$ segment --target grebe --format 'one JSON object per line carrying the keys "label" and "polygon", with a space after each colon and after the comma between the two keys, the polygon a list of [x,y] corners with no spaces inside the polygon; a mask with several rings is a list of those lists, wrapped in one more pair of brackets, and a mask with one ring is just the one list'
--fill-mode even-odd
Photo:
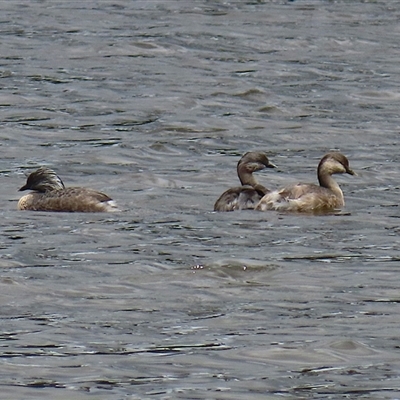
{"label": "grebe", "polygon": [[119,211],[113,200],[105,194],[92,189],[80,187],[73,187],[65,188],[64,184],[54,171],[45,167],[41,167],[28,176],[26,184],[19,189],[20,191],[29,190],[34,191],[20,198],[17,207],[20,210],[43,211],[76,212],[108,212]]}
{"label": "grebe", "polygon": [[214,206],[214,211],[230,211],[246,209],[254,209],[255,206],[264,195],[270,191],[263,186],[259,184],[255,177],[253,176],[253,172],[261,170],[265,168],[275,168],[275,165],[269,162],[267,155],[263,152],[246,152],[237,164],[237,173],[242,186],[229,189],[222,194],[216,202]]}
{"label": "grebe", "polygon": [[343,193],[336,181],[333,179],[332,174],[345,173],[352,175],[356,175],[354,171],[350,169],[348,160],[343,154],[336,152],[331,152],[324,155],[319,164],[317,172],[318,176],[319,186],[314,184],[305,184],[301,183],[288,186],[276,191],[269,192],[260,200],[255,209],[260,211],[271,210],[302,212],[319,212],[328,211],[343,207],[345,203]]}

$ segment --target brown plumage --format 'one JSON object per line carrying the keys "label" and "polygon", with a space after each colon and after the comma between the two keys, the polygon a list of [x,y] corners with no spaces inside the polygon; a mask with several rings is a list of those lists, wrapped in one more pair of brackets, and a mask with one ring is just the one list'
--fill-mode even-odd
{"label": "brown plumage", "polygon": [[253,172],[261,170],[265,168],[276,168],[273,164],[269,162],[268,158],[264,152],[247,152],[239,161],[237,165],[237,173],[242,186],[236,187],[229,189],[222,194],[216,202],[214,206],[214,211],[230,211],[248,209],[253,209],[258,202],[269,190],[259,184],[253,174]]}
{"label": "brown plumage", "polygon": [[17,207],[20,210],[43,211],[78,212],[106,212],[119,211],[114,202],[110,197],[105,194],[92,189],[80,187],[72,187],[66,188],[61,180],[53,170],[45,167],[41,167],[29,175],[26,183],[19,191],[30,190],[34,191],[20,198]]}
{"label": "brown plumage", "polygon": [[320,212],[329,211],[343,207],[345,203],[343,193],[336,181],[333,179],[332,174],[345,173],[352,175],[357,175],[350,169],[348,160],[343,154],[336,152],[332,152],[325,155],[319,163],[317,172],[318,176],[319,186],[314,184],[297,184],[288,186],[279,190],[268,193],[260,200],[255,209],[260,211],[271,210],[285,211],[306,212]]}

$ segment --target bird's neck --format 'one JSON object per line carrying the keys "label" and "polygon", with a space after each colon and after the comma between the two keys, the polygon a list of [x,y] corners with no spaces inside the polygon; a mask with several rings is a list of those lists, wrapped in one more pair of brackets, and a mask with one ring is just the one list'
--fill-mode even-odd
{"label": "bird's neck", "polygon": [[333,192],[338,199],[340,199],[343,204],[344,204],[344,200],[343,193],[337,182],[336,182],[330,174],[318,173],[318,178],[320,186],[328,189]]}
{"label": "bird's neck", "polygon": [[239,166],[238,169],[238,176],[242,185],[249,185],[253,187],[257,185],[259,183],[258,182],[251,172],[250,172],[245,168],[241,166]]}

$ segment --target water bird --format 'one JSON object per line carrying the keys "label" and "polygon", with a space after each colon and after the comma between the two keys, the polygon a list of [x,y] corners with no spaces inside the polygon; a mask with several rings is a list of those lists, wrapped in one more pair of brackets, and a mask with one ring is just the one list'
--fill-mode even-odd
{"label": "water bird", "polygon": [[301,183],[288,186],[278,190],[267,193],[259,202],[254,209],[262,211],[271,210],[315,213],[320,212],[331,211],[343,207],[345,204],[342,190],[331,175],[345,173],[352,175],[357,175],[349,166],[349,161],[344,155],[338,152],[329,152],[323,156],[319,163],[317,171],[319,186],[315,184]]}
{"label": "water bird", "polygon": [[277,168],[273,164],[269,162],[267,155],[263,152],[247,152],[242,156],[237,165],[237,173],[242,186],[234,187],[226,191],[219,197],[214,206],[214,211],[229,211],[249,209],[254,209],[255,206],[264,195],[270,191],[259,183],[253,175],[254,172],[267,168]]}
{"label": "water bird", "polygon": [[26,184],[19,189],[19,191],[31,190],[32,192],[20,198],[17,207],[18,210],[44,211],[70,212],[108,212],[119,211],[114,201],[108,195],[90,188],[78,187],[65,187],[63,181],[59,177],[54,170],[46,167],[41,167],[28,176]]}

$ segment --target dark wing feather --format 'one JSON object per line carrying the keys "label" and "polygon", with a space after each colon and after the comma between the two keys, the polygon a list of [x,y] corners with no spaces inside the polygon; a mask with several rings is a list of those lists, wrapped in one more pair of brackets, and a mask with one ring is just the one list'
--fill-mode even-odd
{"label": "dark wing feather", "polygon": [[249,209],[254,209],[255,206],[261,198],[263,194],[261,187],[259,184],[260,187],[256,190],[250,186],[244,186],[232,188],[224,192],[216,202],[214,206],[214,211],[231,211]]}

